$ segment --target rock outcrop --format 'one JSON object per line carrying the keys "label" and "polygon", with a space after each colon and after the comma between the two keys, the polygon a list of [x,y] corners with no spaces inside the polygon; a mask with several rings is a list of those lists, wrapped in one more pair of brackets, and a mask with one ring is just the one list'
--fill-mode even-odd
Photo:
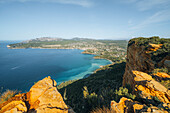
{"label": "rock outcrop", "polygon": [[[162,46],[165,46],[162,44],[151,44],[150,42],[146,49],[146,47],[142,45],[139,45],[137,41],[130,41],[127,50],[127,56],[126,67],[125,72],[123,78],[123,87],[130,86],[132,90],[132,93],[136,95],[138,99],[141,99],[143,103],[141,104],[156,105],[155,102],[155,101],[159,101],[161,103],[162,107],[163,105],[167,107],[166,109],[170,109],[170,92],[169,88],[163,86],[159,81],[164,80],[169,80],[170,76],[166,73],[158,72],[153,74],[152,71],[157,68],[165,68],[163,67],[169,68],[168,65],[169,67],[168,61],[169,63],[170,58],[169,54],[158,55],[159,59],[160,60],[153,60],[153,55],[155,55],[150,53],[158,51]],[[121,107],[125,105],[126,107],[127,105],[125,104],[123,105],[122,103],[130,102],[134,104],[135,103],[130,100],[122,98],[119,103],[115,103],[115,104],[111,106],[116,109],[114,106],[118,106]],[[136,112],[134,107],[130,106],[133,108],[133,112]],[[145,112],[148,112],[146,109]],[[123,108],[124,109],[127,107]]]}
{"label": "rock outcrop", "polygon": [[0,105],[0,113],[26,113],[24,112],[33,113],[67,113],[70,111],[68,106],[65,104],[61,95],[57,90],[56,85],[57,83],[49,77],[47,77],[42,80],[38,81],[35,85],[34,84],[28,93],[24,93],[22,94],[16,95],[7,101],[1,104]]}
{"label": "rock outcrop", "polygon": [[[152,71],[157,67],[164,65],[164,62],[160,61],[160,62],[153,61],[152,58],[151,54],[148,53],[148,51],[155,51],[161,48],[162,44],[157,45],[155,44],[150,44],[151,48],[152,49],[148,48],[146,51],[146,48],[142,46],[136,45],[138,44],[132,43],[134,44],[129,45],[127,51],[127,59],[125,73],[123,77],[123,86],[130,85],[133,90],[134,94],[135,92],[137,87],[141,87],[142,86],[144,87],[151,90],[169,92],[169,90],[164,87],[153,79],[151,75],[147,74]],[[167,57],[162,58],[163,61],[169,60],[169,56],[165,56]],[[170,76],[166,74],[162,75],[162,76],[168,76],[166,77]],[[165,95],[169,96],[170,94],[166,93]],[[158,74],[160,77],[161,75],[160,73]],[[160,87],[155,87],[158,86]],[[141,86],[139,86],[140,84]]]}
{"label": "rock outcrop", "polygon": [[114,102],[116,101],[111,101],[111,108],[114,113],[152,113],[150,112],[157,113],[168,113],[168,111],[166,111],[155,106],[153,106],[149,107],[144,104],[142,104],[136,101],[134,101],[130,99],[128,99],[124,97],[122,97],[119,102],[120,103]]}

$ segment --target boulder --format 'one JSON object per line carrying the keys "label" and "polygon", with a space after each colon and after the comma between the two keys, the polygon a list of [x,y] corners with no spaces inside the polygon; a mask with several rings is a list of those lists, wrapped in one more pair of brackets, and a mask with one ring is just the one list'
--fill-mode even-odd
{"label": "boulder", "polygon": [[61,95],[58,91],[56,87],[57,83],[53,80],[52,80],[50,76],[45,78],[44,79],[39,81],[34,85],[32,86],[30,90],[27,94],[27,97],[29,101],[30,109],[36,109],[34,110],[38,112],[37,113],[45,112],[48,113],[59,112],[66,113],[68,112],[68,108],[66,104],[65,104]]}
{"label": "boulder", "polygon": [[123,97],[122,97],[119,102],[120,103],[114,102],[116,101],[111,101],[111,109],[113,112],[114,113],[148,113],[152,112],[157,113],[168,113],[168,112],[160,108],[153,106],[151,106],[149,107],[144,104],[142,104],[136,101],[134,101],[130,99]]}
{"label": "boulder", "polygon": [[69,112],[74,113],[74,111],[65,104],[61,95],[58,91],[56,87],[57,83],[50,77],[47,77],[39,81],[34,85],[33,85],[28,93],[24,93],[22,94],[16,95],[0,105],[0,113],[26,113],[24,112],[33,113],[67,113]]}
{"label": "boulder", "polygon": [[7,113],[22,113],[27,111],[27,108],[24,102],[22,101],[12,101],[10,102],[4,106],[3,107],[0,111],[0,113],[4,113],[2,112]]}

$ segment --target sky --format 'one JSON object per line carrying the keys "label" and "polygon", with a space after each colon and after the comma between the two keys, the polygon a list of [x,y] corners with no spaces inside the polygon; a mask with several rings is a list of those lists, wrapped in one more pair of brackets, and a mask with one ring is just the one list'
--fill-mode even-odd
{"label": "sky", "polygon": [[76,37],[86,38],[103,39],[110,39],[117,40],[130,39],[136,37],[141,37],[159,36],[163,38],[170,38],[170,0],[0,0],[0,40],[25,40],[37,38],[42,37],[53,37],[66,38],[68,39]]}

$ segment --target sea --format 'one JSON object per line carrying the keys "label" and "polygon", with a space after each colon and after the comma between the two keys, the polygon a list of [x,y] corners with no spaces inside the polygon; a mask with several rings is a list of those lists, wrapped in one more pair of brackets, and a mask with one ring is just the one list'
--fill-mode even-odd
{"label": "sea", "polygon": [[32,85],[33,85],[38,81],[50,75],[52,79],[53,79],[59,84],[62,82],[69,81],[67,80],[81,79],[86,76],[91,74],[97,69],[101,66],[107,65],[112,63],[108,60],[102,59],[93,59],[94,55],[84,54],[82,54],[83,50],[73,49],[30,49],[32,48],[26,49],[8,49],[7,46],[8,44],[17,43],[21,41],[0,41],[0,92],[7,90],[5,89],[16,90],[23,92],[28,92]]}

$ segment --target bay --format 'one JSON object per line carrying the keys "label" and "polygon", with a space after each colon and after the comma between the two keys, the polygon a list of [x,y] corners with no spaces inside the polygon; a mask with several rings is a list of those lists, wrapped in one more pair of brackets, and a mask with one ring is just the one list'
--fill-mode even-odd
{"label": "bay", "polygon": [[84,50],[70,49],[18,49],[8,49],[6,46],[9,44],[19,42],[17,41],[0,41],[0,87],[4,89],[2,90],[9,89],[13,90],[16,89],[24,92],[29,90],[32,85],[39,80],[45,78],[43,77],[51,76],[52,79],[56,80],[57,84],[59,84],[62,82],[75,79],[81,79],[85,76],[90,74],[97,69],[102,65],[106,65],[111,63],[110,61],[103,59],[93,59],[94,55],[80,54]]}

